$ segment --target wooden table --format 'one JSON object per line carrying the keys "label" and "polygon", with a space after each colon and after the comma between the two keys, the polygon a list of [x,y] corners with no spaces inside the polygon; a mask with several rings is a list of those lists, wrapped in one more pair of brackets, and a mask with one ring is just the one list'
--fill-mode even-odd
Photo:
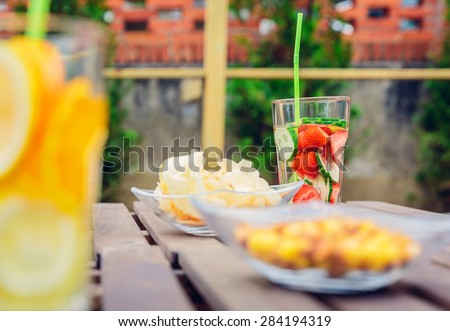
{"label": "wooden table", "polygon": [[[271,283],[258,274],[231,250],[214,238],[196,237],[184,234],[156,216],[149,207],[140,202],[134,202],[134,212],[130,212],[123,204],[97,204],[94,209],[93,220],[94,249],[96,258],[91,271],[91,306],[93,310],[161,310],[165,311],[206,310],[306,311],[311,310],[420,310],[450,310],[450,251],[445,249],[434,259],[414,268],[399,282],[392,286],[372,293],[359,295],[320,295],[288,290]],[[381,210],[404,215],[438,215],[430,212],[373,201],[355,201],[349,203],[369,209]]]}

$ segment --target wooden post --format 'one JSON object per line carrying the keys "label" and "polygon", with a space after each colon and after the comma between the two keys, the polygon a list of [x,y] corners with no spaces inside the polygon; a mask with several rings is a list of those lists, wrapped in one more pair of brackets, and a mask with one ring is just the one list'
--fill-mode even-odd
{"label": "wooden post", "polygon": [[202,147],[214,146],[223,149],[225,141],[225,120],[226,98],[226,80],[227,58],[228,30],[228,0],[206,0],[205,24],[204,37],[204,65],[205,81],[203,111],[202,136]]}

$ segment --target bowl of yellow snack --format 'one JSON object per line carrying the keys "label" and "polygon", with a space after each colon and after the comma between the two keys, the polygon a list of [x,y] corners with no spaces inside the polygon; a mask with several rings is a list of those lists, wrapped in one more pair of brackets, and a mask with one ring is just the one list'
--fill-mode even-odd
{"label": "bowl of yellow snack", "polygon": [[333,206],[325,203],[315,202],[302,205],[290,205],[259,209],[237,209],[226,207],[214,207],[201,197],[196,197],[193,201],[207,223],[225,243],[238,252],[253,268],[272,282],[294,289],[320,293],[350,294],[371,291],[390,285],[400,279],[407,269],[421,259],[430,258],[430,254],[446,242],[450,242],[450,218],[445,216],[428,219],[398,215],[346,205]]}
{"label": "bowl of yellow snack", "polygon": [[169,158],[162,164],[157,187],[153,190],[148,190],[135,187],[131,188],[132,193],[141,201],[150,206],[157,216],[166,221],[185,233],[200,236],[216,236],[216,232],[206,225],[200,213],[191,203],[192,198],[201,197],[212,205],[244,208],[265,207],[285,204],[289,203],[295,194],[303,184],[301,181],[282,185],[269,185],[252,166],[251,162],[243,160],[239,163],[226,159],[210,164],[205,164],[205,159],[202,152],[195,152],[187,156]]}

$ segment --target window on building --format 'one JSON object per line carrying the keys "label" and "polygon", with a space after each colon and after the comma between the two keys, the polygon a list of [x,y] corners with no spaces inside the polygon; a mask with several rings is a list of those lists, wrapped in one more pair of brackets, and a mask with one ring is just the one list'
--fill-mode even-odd
{"label": "window on building", "polygon": [[400,22],[400,30],[405,31],[420,30],[422,25],[422,21],[419,19],[401,19]]}
{"label": "window on building", "polygon": [[262,18],[259,24],[258,31],[260,35],[265,36],[266,36],[272,33],[276,28],[276,24],[273,20],[266,18]]}
{"label": "window on building", "polygon": [[335,31],[339,32],[346,35],[350,35],[354,33],[354,27],[351,23],[342,21],[337,19],[332,19],[330,22],[330,28]]}
{"label": "window on building", "polygon": [[146,3],[146,1],[144,0],[126,0],[124,5],[126,6],[124,7],[145,7]]}
{"label": "window on building", "polygon": [[147,20],[133,20],[129,21],[125,21],[125,31],[131,32],[134,31],[146,31],[147,29]]}
{"label": "window on building", "polygon": [[249,9],[245,8],[241,8],[239,11],[239,18],[245,21],[249,20],[249,19],[251,15],[251,13]]}
{"label": "window on building", "polygon": [[381,7],[377,8],[369,8],[367,15],[370,18],[378,19],[380,18],[384,18],[389,16],[389,8],[385,7]]}
{"label": "window on building", "polygon": [[114,12],[111,10],[109,10],[104,13],[103,20],[107,23],[112,23],[114,21],[115,17]]}
{"label": "window on building", "polygon": [[354,4],[354,1],[348,0],[343,0],[345,1],[339,0],[341,1],[334,1],[335,5],[334,7],[337,12],[344,12],[353,8]]}
{"label": "window on building", "polygon": [[180,20],[182,17],[182,10],[180,9],[162,9],[158,11],[158,17],[163,20]]}
{"label": "window on building", "polygon": [[197,20],[199,21],[195,21],[194,26],[195,24],[195,30],[198,31],[203,31],[204,29],[204,21],[202,20]]}
{"label": "window on building", "polygon": [[349,22],[348,23],[354,27],[356,30],[356,20],[355,19],[351,19],[347,21]]}
{"label": "window on building", "polygon": [[422,4],[422,0],[402,0],[401,3],[402,7],[417,7],[421,5]]}
{"label": "window on building", "polygon": [[204,8],[205,6],[205,0],[194,0],[194,7],[199,8]]}

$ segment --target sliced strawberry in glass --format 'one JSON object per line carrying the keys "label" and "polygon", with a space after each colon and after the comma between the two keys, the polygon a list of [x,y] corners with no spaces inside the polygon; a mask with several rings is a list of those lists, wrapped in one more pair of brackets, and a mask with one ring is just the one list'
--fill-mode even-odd
{"label": "sliced strawberry in glass", "polygon": [[300,203],[306,201],[316,200],[320,200],[320,196],[316,189],[312,186],[305,184],[304,184],[295,195],[293,199],[293,203]]}
{"label": "sliced strawberry in glass", "polygon": [[343,164],[342,163],[342,157],[344,152],[344,148],[346,141],[348,137],[348,132],[345,130],[341,131],[338,131],[329,137],[332,156],[333,160],[339,165]]}
{"label": "sliced strawberry in glass", "polygon": [[332,203],[336,203],[338,196],[340,192],[340,184],[338,183],[333,183],[332,186],[332,191],[329,202]]}

